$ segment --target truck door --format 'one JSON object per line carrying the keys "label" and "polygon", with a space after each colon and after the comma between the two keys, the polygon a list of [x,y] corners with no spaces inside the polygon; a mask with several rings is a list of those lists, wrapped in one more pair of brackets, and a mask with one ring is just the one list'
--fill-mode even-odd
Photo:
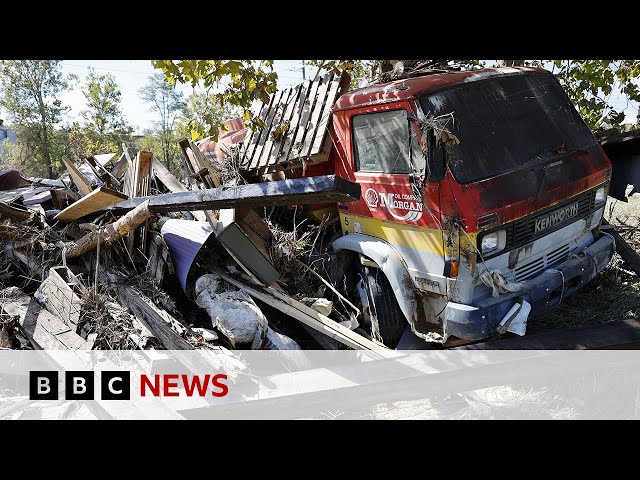
{"label": "truck door", "polygon": [[[362,196],[359,201],[340,205],[342,228],[345,233],[359,233],[382,239],[394,246],[404,259],[413,278],[430,278],[430,272],[442,275],[444,260],[442,232],[439,226],[439,185],[435,184],[422,191],[423,195],[417,195],[425,168],[425,158],[418,141],[419,128],[409,119],[407,109],[396,104],[377,107],[374,111],[355,111],[347,122],[351,131],[350,140],[352,178],[361,185]],[[412,188],[411,175],[416,181],[417,192]],[[445,287],[438,286],[435,290],[443,293]]]}
{"label": "truck door", "polygon": [[381,226],[380,221],[398,223],[411,226],[420,225],[425,213],[421,199],[417,198],[411,186],[410,177],[413,173],[416,180],[424,174],[425,162],[424,157],[417,141],[416,131],[410,122],[405,108],[379,110],[369,113],[355,114],[351,116],[351,130],[353,169],[355,180],[362,188],[362,196],[360,201],[349,204],[349,212],[356,217],[365,217],[374,221],[363,220],[354,222],[351,227],[348,218],[345,226],[348,231],[372,234]]}

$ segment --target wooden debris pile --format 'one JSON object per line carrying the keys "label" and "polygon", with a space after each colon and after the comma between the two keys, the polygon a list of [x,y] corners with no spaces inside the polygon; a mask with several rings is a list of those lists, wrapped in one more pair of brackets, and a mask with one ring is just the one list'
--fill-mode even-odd
{"label": "wooden debris pile", "polygon": [[317,335],[349,348],[380,348],[343,323],[351,318],[350,308],[333,307],[332,297],[338,293],[321,268],[328,240],[338,229],[336,203],[359,199],[361,187],[334,175],[305,176],[281,172],[267,177],[248,174],[240,170],[240,137],[228,152],[226,163],[209,159],[197,145],[186,139],[179,142],[185,156],[178,177],[150,151],[135,152],[123,144],[121,155],[96,155],[77,163],[63,157],[66,173],[57,179],[26,178],[14,169],[0,172],[0,348],[37,349],[123,349],[318,348]]}

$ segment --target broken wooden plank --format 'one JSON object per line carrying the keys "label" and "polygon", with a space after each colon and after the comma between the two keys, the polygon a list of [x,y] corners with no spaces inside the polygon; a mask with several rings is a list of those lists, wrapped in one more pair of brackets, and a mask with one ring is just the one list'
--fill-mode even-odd
{"label": "broken wooden plank", "polygon": [[62,266],[50,268],[48,277],[40,284],[37,290],[45,301],[45,305],[47,310],[58,317],[70,328],[77,333],[78,323],[80,322],[82,306],[81,298],[85,291],[82,285],[78,279],[69,268]]}
{"label": "broken wooden plank", "polygon": [[[99,157],[100,155],[96,156],[90,156],[85,159],[86,163],[90,166],[96,176],[98,176],[104,183],[107,187],[119,189],[122,188],[121,182],[109,172],[101,162],[95,157]],[[115,154],[105,154],[110,160]]]}
{"label": "broken wooden plank", "polygon": [[68,189],[53,189],[50,191],[51,195],[52,202],[55,208],[59,210],[64,210],[71,203],[78,201],[80,197],[74,194]]}
{"label": "broken wooden plank", "polygon": [[217,269],[213,274],[245,291],[250,295],[277,309],[307,326],[353,349],[361,349],[374,351],[382,356],[395,356],[394,352],[383,345],[373,342],[343,326],[309,307],[269,287],[255,286]]}
{"label": "broken wooden plank", "polygon": [[[258,130],[252,129],[243,142],[241,149],[242,154],[239,163],[242,168],[248,167],[253,157],[254,152],[258,143],[262,130]],[[266,123],[266,118],[269,112],[270,107],[273,102],[274,96],[272,95],[267,103],[260,102],[259,109],[252,109],[252,112],[257,112],[255,116]],[[256,107],[257,103],[253,106]]]}
{"label": "broken wooden plank", "polygon": [[192,350],[193,348],[180,334],[187,330],[182,324],[165,311],[155,306],[155,304],[139,290],[132,287],[125,286],[118,289],[117,295],[120,302],[128,307],[133,313],[153,334],[163,345],[166,349],[173,350]]}
{"label": "broken wooden plank", "polygon": [[[122,179],[129,167],[129,163],[127,158],[127,154],[123,152],[120,157],[111,170],[111,175],[116,178],[120,180]],[[126,147],[123,143],[123,147],[126,148]]]}
{"label": "broken wooden plank", "polygon": [[225,189],[221,188],[159,195],[149,197],[133,198],[107,208],[107,209],[118,213],[130,210],[147,201],[152,212],[169,212],[186,211],[199,209],[204,210],[245,207],[260,207],[294,205],[302,205],[320,203],[351,202],[360,199],[361,185],[335,175],[320,176],[244,185]]}
{"label": "broken wooden plank", "polygon": [[190,173],[192,177],[198,179],[208,188],[213,188],[221,185],[221,181],[219,173],[213,164],[208,160],[206,158],[202,152],[192,141],[187,138],[182,138],[179,143],[189,167]]}
{"label": "broken wooden plank", "polygon": [[[613,236],[615,241],[616,251],[622,258],[634,271],[640,277],[640,256],[633,247],[631,247],[621,235],[614,229],[607,232]],[[602,220],[602,225],[610,225],[604,217]]]}
{"label": "broken wooden plank", "polygon": [[41,178],[37,177],[29,177],[28,180],[35,186],[43,186],[57,188],[66,188],[65,184],[62,180],[48,179]]}
{"label": "broken wooden plank", "polygon": [[46,191],[33,195],[32,195],[27,198],[27,196],[23,199],[22,204],[26,206],[34,205],[38,205],[52,199],[51,191]]}
{"label": "broken wooden plank", "polygon": [[8,218],[16,222],[22,222],[30,220],[33,216],[33,212],[25,208],[21,208],[16,206],[12,206],[2,202],[0,202],[0,218]]}
{"label": "broken wooden plank", "polygon": [[343,91],[346,87],[346,84],[343,88],[343,81],[342,77],[334,77],[329,85],[326,101],[318,119],[318,124],[314,133],[313,142],[309,147],[307,154],[308,158],[318,154],[322,151],[323,141],[326,135],[332,108],[336,101],[339,92]]}
{"label": "broken wooden plank", "polygon": [[276,113],[280,105],[280,100],[283,94],[283,91],[278,91],[273,94],[273,100],[268,113],[265,125],[260,134],[257,140],[257,144],[248,168],[250,169],[254,169],[258,167],[261,156],[267,142],[268,142]]}
{"label": "broken wooden plank", "polygon": [[34,299],[26,295],[16,287],[11,287],[0,291],[0,309],[10,315],[18,317],[20,324],[25,335],[36,349],[57,350],[71,349],[90,350],[92,345],[75,333],[57,317],[41,307]]}
{"label": "broken wooden plank", "polygon": [[75,258],[96,248],[99,242],[104,243],[112,242],[125,236],[147,221],[151,214],[148,207],[148,202],[145,201],[116,221],[84,236],[76,241],[67,242],[63,247],[66,258]]}
{"label": "broken wooden plank", "polygon": [[[139,151],[137,154],[125,176],[125,189],[124,193],[129,197],[143,197],[149,195],[150,177],[152,169],[152,165],[153,153],[146,151]],[[134,247],[135,235],[132,231],[128,236],[126,242],[127,250],[132,254]],[[146,225],[141,229],[140,236],[140,240],[142,248],[142,252],[146,254]]]}
{"label": "broken wooden plank", "polygon": [[308,119],[304,126],[305,130],[303,138],[297,139],[291,151],[289,160],[296,158],[303,158],[308,156],[309,144],[312,139],[317,128],[323,106],[327,95],[331,74],[327,73],[321,80],[316,93],[313,98],[313,102],[310,107]]}
{"label": "broken wooden plank", "polygon": [[64,164],[67,169],[71,179],[78,189],[81,196],[88,195],[92,190],[90,183],[78,168],[67,157],[63,155],[62,158]]}
{"label": "broken wooden plank", "polygon": [[[154,158],[152,162],[152,168],[157,179],[168,189],[173,193],[184,192],[188,191],[186,187],[182,185],[176,177],[169,171],[165,165],[156,158]],[[207,221],[207,216],[201,211],[190,212],[197,221]]]}
{"label": "broken wooden plank", "polygon": [[274,148],[279,149],[281,141],[283,140],[285,135],[280,135],[277,139],[274,133],[279,126],[281,128],[285,121],[286,110],[289,105],[289,102],[293,102],[292,98],[297,92],[293,89],[286,89],[283,93],[275,109],[275,114],[265,143],[262,152],[257,160],[257,167],[259,168],[268,166],[272,162],[271,153]]}
{"label": "broken wooden plank", "polygon": [[308,80],[302,84],[300,94],[296,100],[296,104],[293,115],[290,121],[290,126],[282,147],[276,160],[276,163],[284,162],[288,159],[289,153],[294,142],[301,127],[303,116],[308,113],[307,105],[309,96],[314,94],[317,84]]}
{"label": "broken wooden plank", "polygon": [[156,177],[167,189],[173,193],[182,192],[188,191],[186,187],[179,182],[179,181],[158,158],[153,158],[152,163],[152,169]]}
{"label": "broken wooden plank", "polygon": [[278,279],[280,275],[273,266],[270,255],[266,246],[266,240],[259,235],[250,225],[252,218],[248,212],[252,212],[257,219],[253,218],[254,224],[261,219],[248,208],[244,215],[249,218],[249,222],[243,221],[234,209],[225,209],[220,212],[219,228],[216,232],[216,238],[242,267],[264,284],[270,285]]}
{"label": "broken wooden plank", "polygon": [[47,191],[49,191],[49,187],[21,187],[23,188],[14,189],[10,190],[0,191],[0,202],[6,203],[8,204],[13,202],[20,198],[31,196]]}
{"label": "broken wooden plank", "polygon": [[104,208],[118,203],[128,198],[126,195],[103,186],[83,197],[78,201],[72,204],[56,215],[53,219],[67,223],[98,211]]}
{"label": "broken wooden plank", "polygon": [[284,148],[288,135],[292,129],[295,129],[295,125],[292,123],[292,119],[296,111],[296,106],[301,96],[305,94],[303,90],[304,84],[300,84],[294,88],[288,101],[286,102],[288,103],[282,122],[282,132],[280,137],[277,141],[277,144],[270,154],[268,165],[273,165],[277,164],[280,154]]}

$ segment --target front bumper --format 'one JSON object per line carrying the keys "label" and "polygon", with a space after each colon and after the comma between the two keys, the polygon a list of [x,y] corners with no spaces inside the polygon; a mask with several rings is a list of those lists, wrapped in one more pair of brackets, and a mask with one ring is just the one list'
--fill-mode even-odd
{"label": "front bumper", "polygon": [[603,233],[601,238],[583,250],[569,256],[567,260],[553,268],[545,271],[536,277],[523,282],[523,286],[519,291],[502,294],[498,298],[491,297],[478,301],[475,306],[453,303],[448,304],[444,312],[444,327],[446,335],[471,340],[478,340],[493,336],[499,323],[516,301],[523,299],[530,303],[532,308],[530,316],[537,316],[558,304],[562,298],[568,297],[592,279],[610,263],[616,246],[613,237]]}

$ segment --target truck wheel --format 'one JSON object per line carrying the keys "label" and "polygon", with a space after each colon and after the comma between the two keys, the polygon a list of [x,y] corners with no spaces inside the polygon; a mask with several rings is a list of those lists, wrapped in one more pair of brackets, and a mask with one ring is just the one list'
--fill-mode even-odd
{"label": "truck wheel", "polygon": [[[399,306],[391,286],[385,274],[380,269],[363,266],[361,275],[365,282],[365,289],[369,300],[371,323],[373,327],[374,319],[377,319],[379,333],[384,345],[390,348],[395,348],[403,334],[407,325],[405,317]],[[371,336],[375,338],[374,327],[371,330]]]}

